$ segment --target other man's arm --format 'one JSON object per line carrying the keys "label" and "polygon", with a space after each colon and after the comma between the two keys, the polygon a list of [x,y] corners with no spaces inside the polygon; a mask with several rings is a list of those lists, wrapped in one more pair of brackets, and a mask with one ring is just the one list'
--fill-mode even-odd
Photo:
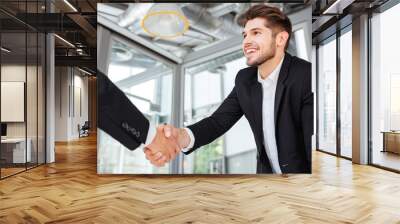
{"label": "other man's arm", "polygon": [[226,132],[243,116],[243,112],[239,103],[235,86],[228,96],[211,116],[205,118],[198,122],[187,127],[191,130],[195,139],[194,143],[193,148],[183,153],[189,154],[198,148],[202,146],[210,143],[222,135]]}
{"label": "other man's arm", "polygon": [[134,150],[146,141],[147,134],[149,127],[149,122],[143,114],[139,111],[119,88],[104,74],[98,71],[97,80],[97,87],[98,117],[98,127],[104,131],[123,145],[130,150]]}

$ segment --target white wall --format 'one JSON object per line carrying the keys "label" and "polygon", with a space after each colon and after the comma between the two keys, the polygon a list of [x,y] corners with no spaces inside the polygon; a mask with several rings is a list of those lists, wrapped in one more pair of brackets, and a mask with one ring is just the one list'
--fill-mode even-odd
{"label": "white wall", "polygon": [[[8,82],[6,81],[15,82],[13,81],[22,82],[26,82],[25,78],[26,74],[26,68],[28,72],[28,73],[34,68],[31,66],[25,67],[25,65],[19,65],[15,64],[15,65],[10,64],[8,65],[2,65],[1,68],[1,81]],[[7,122],[7,136],[10,137],[25,137],[25,130],[26,122]],[[37,96],[32,93],[33,94],[30,94],[29,92],[27,93],[28,97]],[[28,120],[31,121],[31,117],[29,115]],[[5,110],[8,108],[1,108],[1,110]]]}
{"label": "white wall", "polygon": [[[75,70],[74,81],[75,90],[74,95],[75,93],[74,100],[75,105],[74,108],[75,112],[72,120],[72,125],[71,134],[72,138],[78,138],[79,133],[78,132],[78,127],[77,129],[78,124],[83,125],[85,121],[88,121],[88,79],[87,77],[83,77],[79,74],[81,74],[78,70]],[[76,72],[79,72],[78,76]],[[79,104],[79,100],[82,101]],[[81,109],[81,114],[79,110],[79,109]],[[80,96],[80,100],[79,98],[79,94]],[[80,89],[80,93],[79,92]]]}
{"label": "white wall", "polygon": [[[25,66],[25,64],[3,64],[1,67],[1,82],[24,82],[26,86],[26,107],[24,101],[22,107],[15,108],[4,106],[0,109],[4,112],[18,113],[14,110],[21,110],[22,116],[24,117],[21,122],[7,122],[7,137],[12,138],[23,138],[27,136],[31,148],[33,161],[36,162],[37,154],[38,153],[39,163],[44,163],[44,144],[45,146],[44,137],[45,132],[44,129],[45,124],[44,117],[44,86],[42,68],[41,66],[36,67],[31,65]],[[21,94],[24,94],[24,90],[19,90]],[[2,89],[2,94],[8,94],[3,91],[6,89]],[[2,95],[2,97],[7,98],[7,95]],[[26,111],[26,120],[24,115]]]}
{"label": "white wall", "polygon": [[[79,137],[78,128],[78,124],[83,125],[88,119],[88,78],[81,75],[84,74],[75,68],[67,67],[56,67],[55,100],[55,141],[70,141]],[[80,105],[82,111],[80,112]]]}
{"label": "white wall", "polygon": [[67,136],[67,128],[68,106],[68,83],[69,85],[68,78],[68,67],[56,67],[55,70],[55,141],[67,141],[68,137]]}

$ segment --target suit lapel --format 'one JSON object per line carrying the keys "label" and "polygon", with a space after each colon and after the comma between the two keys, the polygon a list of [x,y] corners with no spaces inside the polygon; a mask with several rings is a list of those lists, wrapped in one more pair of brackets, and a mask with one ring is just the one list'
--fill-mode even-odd
{"label": "suit lapel", "polygon": [[286,88],[285,81],[286,80],[288,76],[291,58],[291,56],[290,55],[286,53],[284,57],[279,75],[278,81],[276,89],[275,97],[274,114],[274,118],[275,126],[276,128],[279,110],[282,99],[284,93]]}
{"label": "suit lapel", "polygon": [[251,90],[251,101],[253,108],[254,118],[255,124],[257,128],[259,136],[257,137],[261,137],[262,140],[263,138],[262,119],[262,101],[263,103],[262,97],[263,99],[262,85],[257,80],[257,68],[252,75],[254,76],[254,80],[253,78],[250,86]]}

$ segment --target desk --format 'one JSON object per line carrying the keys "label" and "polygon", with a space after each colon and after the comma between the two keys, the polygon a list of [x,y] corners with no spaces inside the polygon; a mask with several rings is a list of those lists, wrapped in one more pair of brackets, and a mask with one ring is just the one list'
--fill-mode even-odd
{"label": "desk", "polygon": [[382,132],[383,134],[383,152],[390,152],[398,154],[400,154],[400,133],[399,131],[395,132],[390,131],[388,132]]}
{"label": "desk", "polygon": [[1,139],[1,153],[2,159],[6,159],[6,163],[20,163],[31,162],[31,139],[27,137],[27,143],[26,152],[25,149],[25,138],[8,138],[4,139]]}

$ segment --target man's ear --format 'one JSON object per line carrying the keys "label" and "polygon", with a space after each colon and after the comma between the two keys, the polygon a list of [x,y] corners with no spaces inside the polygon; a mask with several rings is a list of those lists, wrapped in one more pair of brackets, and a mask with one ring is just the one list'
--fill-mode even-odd
{"label": "man's ear", "polygon": [[279,47],[283,47],[284,48],[286,44],[287,40],[288,42],[289,35],[286,31],[282,31],[278,33],[276,37],[276,43]]}

